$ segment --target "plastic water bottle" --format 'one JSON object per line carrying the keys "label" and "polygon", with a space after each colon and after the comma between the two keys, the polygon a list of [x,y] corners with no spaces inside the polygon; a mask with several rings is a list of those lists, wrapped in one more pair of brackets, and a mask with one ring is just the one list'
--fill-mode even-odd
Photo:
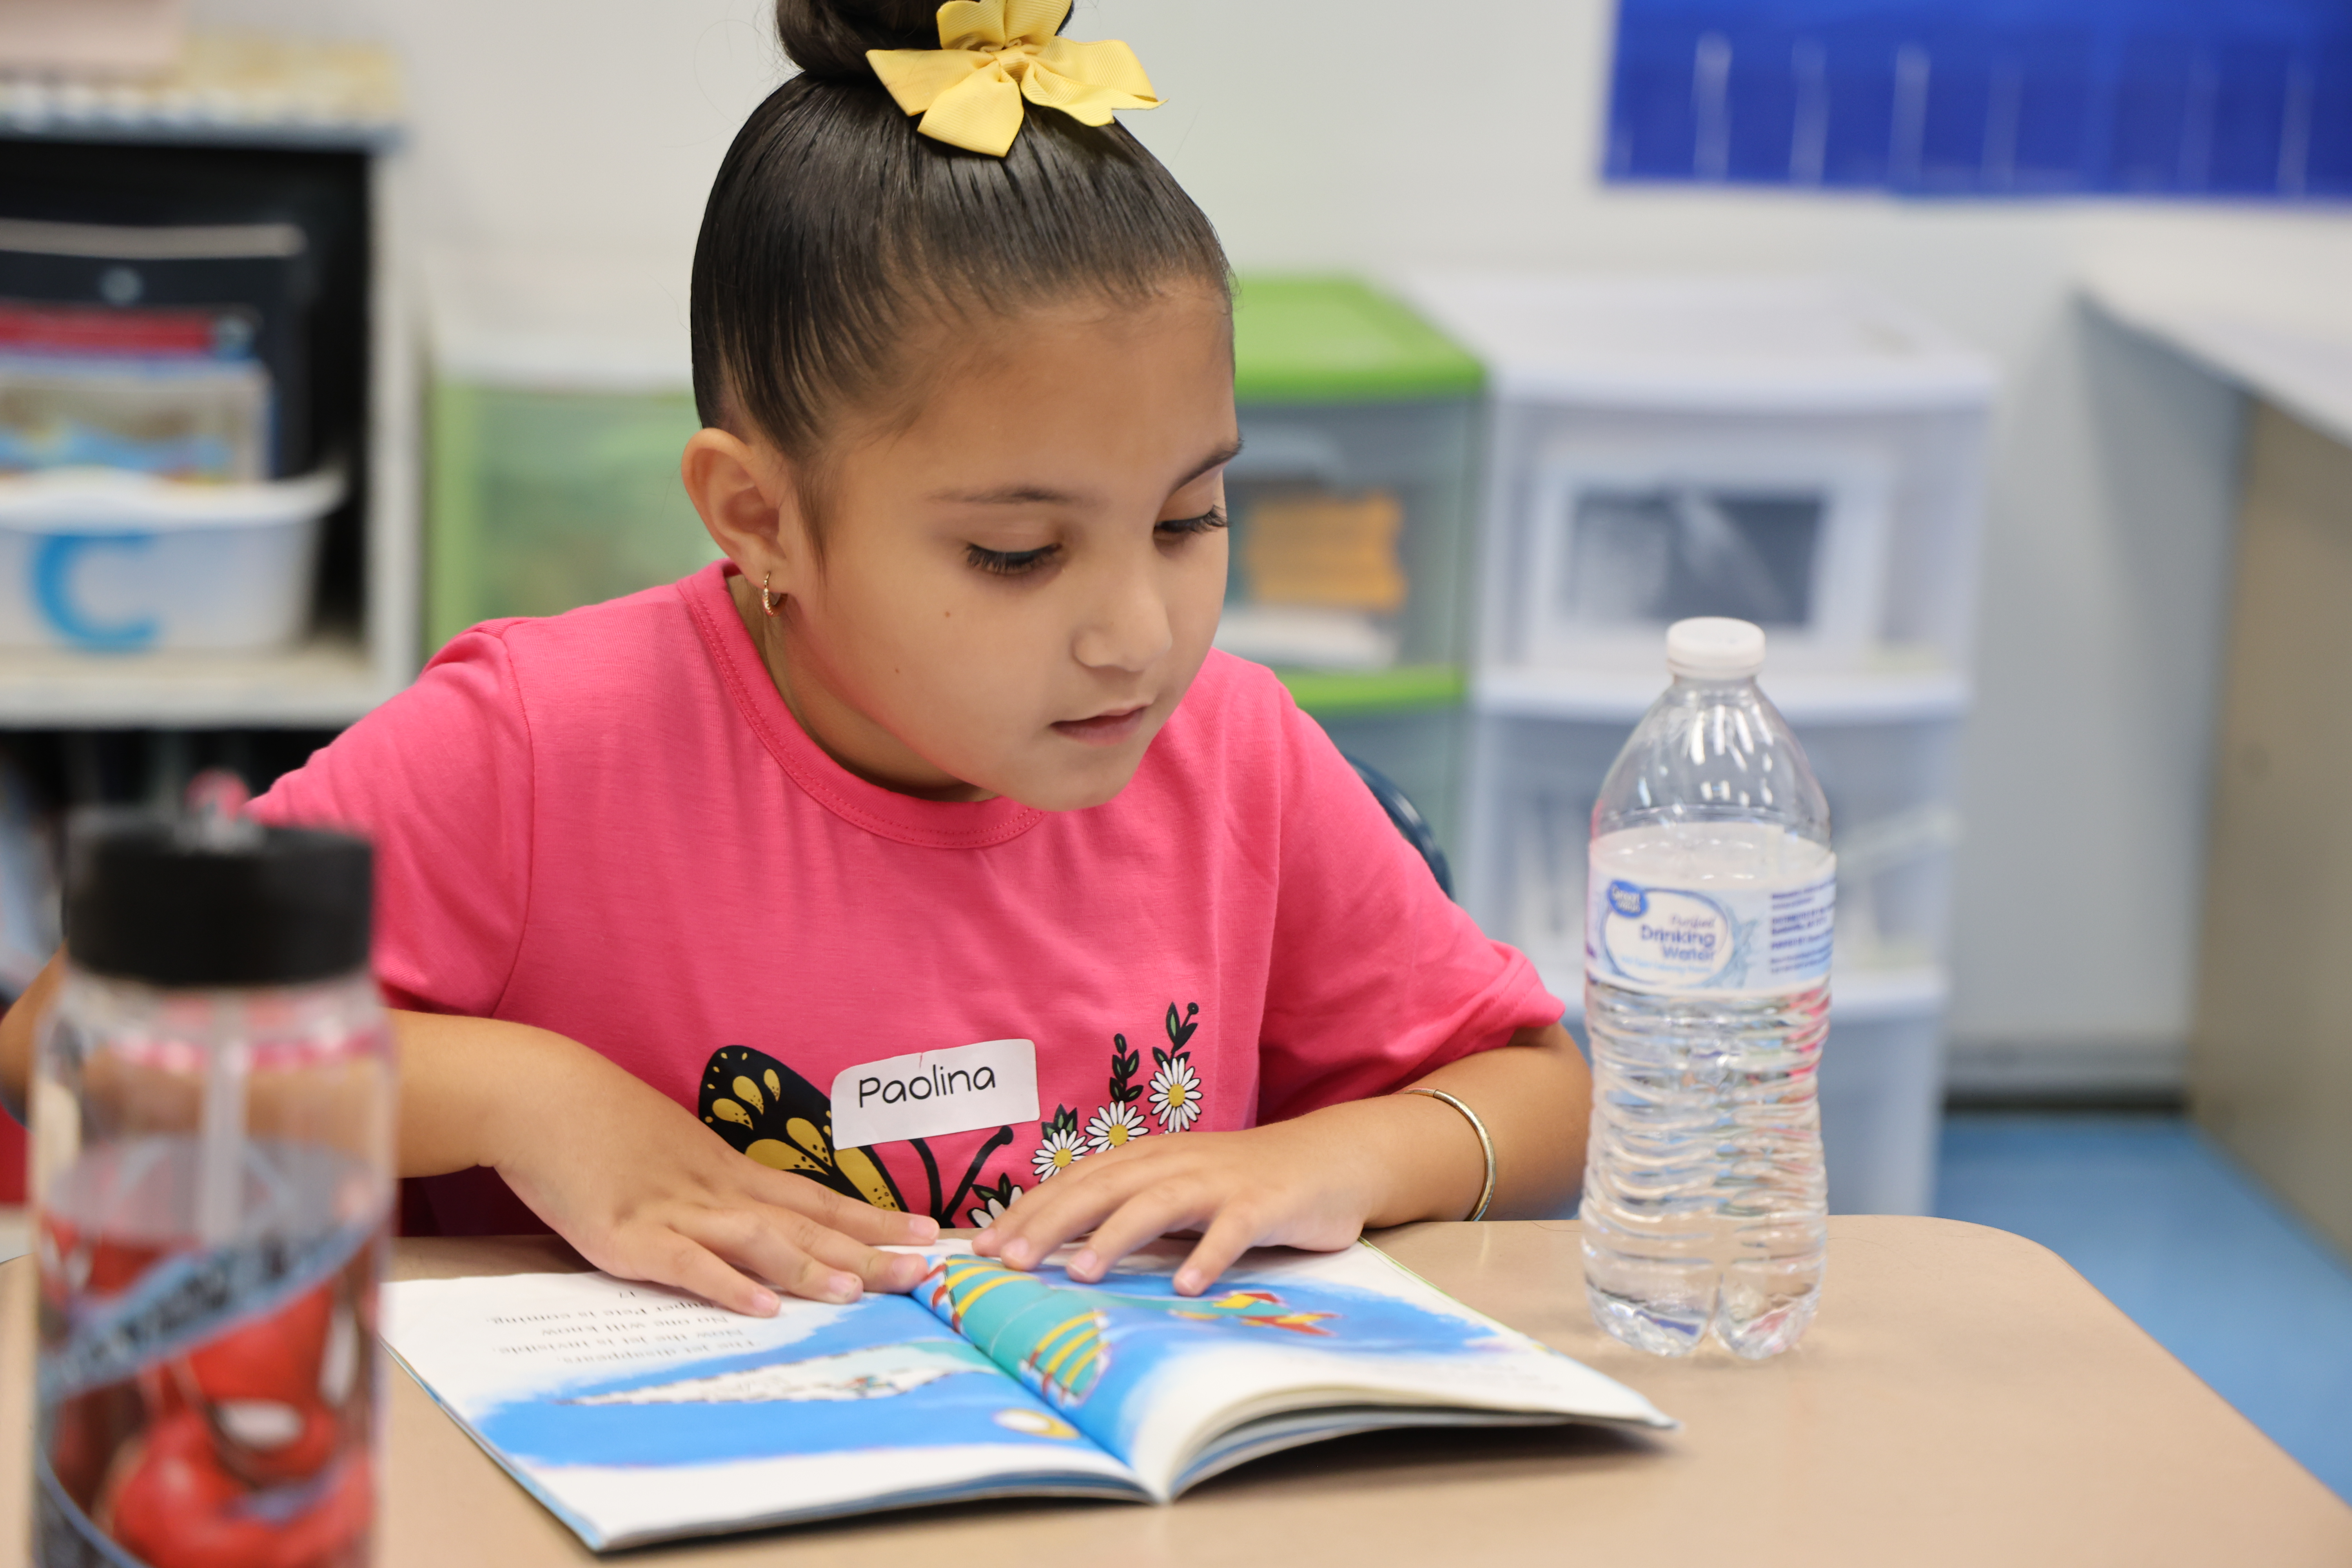
{"label": "plastic water bottle", "polygon": [[1790,1348],[1813,1318],[1825,1267],[1826,1188],[1819,1129],[1817,1073],[1828,1024],[1834,872],[1826,803],[1800,746],[1755,681],[1766,656],[1764,633],[1746,621],[1706,618],[1676,622],[1666,634],[1671,686],[1647,711],[1612,768],[1593,812],[1589,865],[1585,1009],[1596,1091],[1580,1215],[1588,1297],[1597,1322],[1618,1339],[1654,1354],[1688,1355],[1712,1330],[1736,1355],[1760,1359]]}
{"label": "plastic water bottle", "polygon": [[133,818],[79,824],[68,845],[65,980],[37,1046],[32,1104],[39,1317],[32,1562],[40,1568],[189,1568],[231,1563],[364,1568],[370,1552],[377,1394],[374,1306],[390,1208],[394,1082],[383,1014],[367,968],[372,882],[369,847],[341,835],[264,828],[228,809],[186,821]]}

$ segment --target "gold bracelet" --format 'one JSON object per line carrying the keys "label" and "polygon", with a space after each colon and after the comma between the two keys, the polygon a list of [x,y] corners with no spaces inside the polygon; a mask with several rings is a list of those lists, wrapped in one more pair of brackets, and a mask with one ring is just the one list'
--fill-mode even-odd
{"label": "gold bracelet", "polygon": [[1446,1091],[1427,1088],[1415,1087],[1405,1089],[1402,1093],[1423,1095],[1447,1103],[1467,1120],[1479,1140],[1485,1161],[1485,1181],[1475,1208],[1466,1218],[1468,1222],[1479,1222],[1486,1213],[1496,1188],[1496,1155],[1490,1136],[1477,1114],[1462,1100]]}

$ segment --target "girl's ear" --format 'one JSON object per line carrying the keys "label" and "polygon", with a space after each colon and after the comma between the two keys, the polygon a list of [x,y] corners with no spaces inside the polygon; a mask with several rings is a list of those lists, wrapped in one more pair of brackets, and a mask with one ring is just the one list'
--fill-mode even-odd
{"label": "girl's ear", "polygon": [[796,494],[786,459],[765,446],[748,443],[721,428],[705,427],[690,437],[684,449],[680,469],[683,485],[718,548],[754,584],[773,575],[779,592],[794,592],[793,569],[810,557]]}

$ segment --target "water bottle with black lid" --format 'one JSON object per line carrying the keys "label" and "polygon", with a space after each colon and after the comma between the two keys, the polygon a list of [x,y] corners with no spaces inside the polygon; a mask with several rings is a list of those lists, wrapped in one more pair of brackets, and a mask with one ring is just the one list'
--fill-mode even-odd
{"label": "water bottle with black lid", "polygon": [[34,1562],[47,1568],[250,1563],[365,1564],[370,1552],[377,1393],[375,1302],[391,1209],[395,1083],[384,1015],[368,968],[373,868],[366,844],[337,834],[265,827],[239,815],[239,786],[187,818],[128,816],[79,821],[68,840],[64,981],[37,1044],[33,1086],[35,1240],[39,1282]]}
{"label": "water bottle with black lid", "polygon": [[1756,682],[1765,659],[1765,634],[1748,622],[1707,617],[1676,622],[1666,636],[1670,687],[1648,710],[1612,766],[1593,812],[1589,858],[1585,1012],[1596,1094],[1580,1215],[1588,1297],[1597,1322],[1618,1339],[1655,1354],[1687,1355],[1712,1331],[1737,1355],[1776,1355],[1799,1341],[1817,1309],[1826,1254],[1826,1187],[1819,1125],[1817,1075],[1827,1030],[1835,872],[1826,803],[1800,745]]}

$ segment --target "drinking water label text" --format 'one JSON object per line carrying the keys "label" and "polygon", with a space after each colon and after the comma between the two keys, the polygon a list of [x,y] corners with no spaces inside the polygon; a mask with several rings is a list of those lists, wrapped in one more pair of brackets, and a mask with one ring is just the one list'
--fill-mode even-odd
{"label": "drinking water label text", "polygon": [[1806,989],[1826,979],[1831,963],[1835,887],[1832,863],[1815,879],[1793,887],[1716,889],[1706,891],[1650,885],[1622,879],[1595,879],[1591,889],[1587,925],[1587,972],[1594,979],[1640,991],[1775,994]]}
{"label": "drinking water label text", "polygon": [[887,1058],[846,1068],[832,1081],[831,1104],[835,1142],[839,1148],[856,1148],[1039,1120],[1034,1042],[1026,1039],[1005,1039]]}

